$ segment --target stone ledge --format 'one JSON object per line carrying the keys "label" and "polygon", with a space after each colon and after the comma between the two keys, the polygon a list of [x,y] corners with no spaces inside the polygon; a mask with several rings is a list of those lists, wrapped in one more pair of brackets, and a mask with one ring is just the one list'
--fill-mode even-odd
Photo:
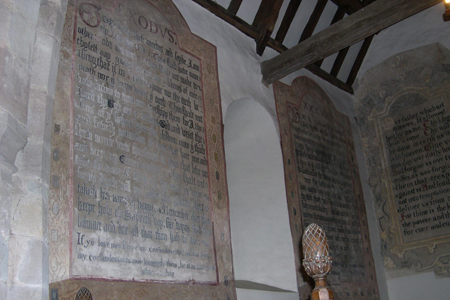
{"label": "stone ledge", "polygon": [[251,281],[243,280],[236,280],[235,282],[236,288],[265,291],[278,292],[292,293],[296,293],[297,292],[281,289],[276,287]]}

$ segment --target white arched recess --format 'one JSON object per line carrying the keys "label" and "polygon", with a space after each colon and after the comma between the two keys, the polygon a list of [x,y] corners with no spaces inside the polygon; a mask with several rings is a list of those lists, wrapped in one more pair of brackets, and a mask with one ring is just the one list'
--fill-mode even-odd
{"label": "white arched recess", "polygon": [[296,274],[292,239],[290,229],[285,188],[282,156],[279,138],[273,120],[263,106],[254,100],[243,99],[232,102],[226,113],[224,134],[230,207],[231,236],[232,240],[234,268],[238,299],[298,299]]}

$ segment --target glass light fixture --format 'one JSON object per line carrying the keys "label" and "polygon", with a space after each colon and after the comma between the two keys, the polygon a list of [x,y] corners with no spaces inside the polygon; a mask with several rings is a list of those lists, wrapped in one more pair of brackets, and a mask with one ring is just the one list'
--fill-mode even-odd
{"label": "glass light fixture", "polygon": [[450,19],[450,0],[444,0],[445,12],[444,11],[443,17],[444,21],[449,21]]}
{"label": "glass light fixture", "polygon": [[302,238],[302,245],[304,257],[303,260],[303,265],[308,275],[314,279],[315,283],[315,287],[311,295],[313,300],[333,300],[333,292],[327,288],[326,279],[326,275],[330,272],[332,265],[332,258],[329,254],[329,248],[326,235],[323,229],[318,225],[312,222],[306,229]]}

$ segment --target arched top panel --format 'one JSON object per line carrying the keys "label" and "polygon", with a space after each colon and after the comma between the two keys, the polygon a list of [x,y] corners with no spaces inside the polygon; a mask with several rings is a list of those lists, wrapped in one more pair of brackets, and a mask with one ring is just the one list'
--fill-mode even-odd
{"label": "arched top panel", "polygon": [[232,102],[227,111],[224,130],[228,186],[230,195],[230,213],[233,249],[233,257],[238,288],[241,282],[246,281],[267,285],[280,289],[292,291],[297,291],[296,276],[292,239],[290,235],[289,220],[283,176],[283,164],[278,135],[272,119],[263,106],[254,100],[245,99]]}

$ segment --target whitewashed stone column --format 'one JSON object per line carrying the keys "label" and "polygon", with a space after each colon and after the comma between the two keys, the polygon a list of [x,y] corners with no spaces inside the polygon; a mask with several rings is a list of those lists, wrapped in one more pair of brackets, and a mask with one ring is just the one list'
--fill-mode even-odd
{"label": "whitewashed stone column", "polygon": [[14,188],[12,182],[12,174],[17,171],[15,163],[17,153],[25,146],[27,138],[26,126],[28,109],[27,107],[29,95],[30,81],[30,71],[32,52],[35,36],[35,31],[38,15],[39,3],[28,3],[28,1],[13,1],[1,0],[0,5],[0,170],[1,174],[0,181],[0,282],[0,299],[9,299],[8,295],[11,287],[9,257],[11,242],[12,196]]}
{"label": "whitewashed stone column", "polygon": [[0,299],[7,299],[8,265],[10,237],[11,204],[12,174],[17,171],[14,162],[17,152],[24,147],[26,140],[26,131],[22,124],[15,119],[10,113],[0,108]]}
{"label": "whitewashed stone column", "polygon": [[50,149],[53,103],[55,88],[57,66],[59,61],[59,45],[67,1],[53,0],[54,1],[0,0],[0,180],[0,299],[48,299],[48,241],[47,234],[48,194],[50,163]]}

